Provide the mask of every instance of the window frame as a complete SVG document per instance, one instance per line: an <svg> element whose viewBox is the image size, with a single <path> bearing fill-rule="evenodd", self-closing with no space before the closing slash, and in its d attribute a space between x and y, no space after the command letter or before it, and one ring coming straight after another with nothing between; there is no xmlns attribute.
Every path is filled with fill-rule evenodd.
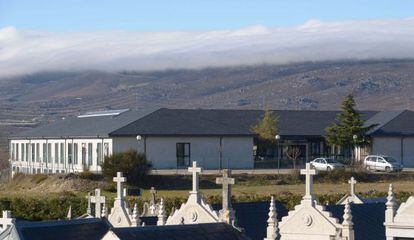
<svg viewBox="0 0 414 240"><path fill-rule="evenodd" d="M190 166L191 162L191 143L189 142L177 142L176 145L176 159L177 167L186 167ZM188 154L186 154L186 146L188 146ZM181 157L180 153L181 151L182 150L183 153ZM180 149L178 148L182 145L182 149ZM181 163L183 164L180 164Z"/></svg>

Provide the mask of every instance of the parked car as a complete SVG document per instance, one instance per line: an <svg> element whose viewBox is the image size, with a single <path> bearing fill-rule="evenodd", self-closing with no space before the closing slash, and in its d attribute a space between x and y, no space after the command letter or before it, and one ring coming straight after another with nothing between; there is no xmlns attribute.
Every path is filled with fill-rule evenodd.
<svg viewBox="0 0 414 240"><path fill-rule="evenodd" d="M337 169L344 169L345 167L346 166L332 158L317 158L310 162L314 167L316 169L320 171L329 171Z"/></svg>
<svg viewBox="0 0 414 240"><path fill-rule="evenodd" d="M390 156L380 155L368 155L364 160L364 165L367 170L371 171L384 171L388 172L397 171L401 171L403 170L403 166L401 162Z"/></svg>

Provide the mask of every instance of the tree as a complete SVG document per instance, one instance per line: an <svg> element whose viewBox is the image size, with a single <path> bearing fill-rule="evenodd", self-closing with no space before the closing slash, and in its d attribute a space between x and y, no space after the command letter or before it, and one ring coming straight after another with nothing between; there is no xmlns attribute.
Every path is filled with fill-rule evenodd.
<svg viewBox="0 0 414 240"><path fill-rule="evenodd" d="M251 127L252 131L258 135L260 139L271 143L275 141L275 137L278 133L278 117L275 115L273 113L270 109L266 109L264 113L263 119L262 119L255 125Z"/></svg>
<svg viewBox="0 0 414 240"><path fill-rule="evenodd" d="M368 126L364 126L364 122L361 118L359 112L355 109L356 105L354 98L352 94L348 94L345 98L341 105L342 112L338 114L335 122L331 126L326 129L326 139L328 143L332 146L337 146L353 148L354 147L362 147L368 145L370 142L370 138L367 134L370 130L376 126L375 124ZM353 137L356 136L356 139Z"/></svg>
<svg viewBox="0 0 414 240"><path fill-rule="evenodd" d="M300 156L301 155L301 151L299 147L292 146L288 146L287 150L285 152L286 156L290 159L292 160L293 168L296 169L296 166L297 160Z"/></svg>
<svg viewBox="0 0 414 240"><path fill-rule="evenodd" d="M115 153L112 155L106 157L102 166L102 170L103 174L106 178L111 179L115 176L117 172L122 172L127 178L128 183L135 185L139 185L148 173L149 169L145 155L137 152L136 150L131 149L124 152Z"/></svg>

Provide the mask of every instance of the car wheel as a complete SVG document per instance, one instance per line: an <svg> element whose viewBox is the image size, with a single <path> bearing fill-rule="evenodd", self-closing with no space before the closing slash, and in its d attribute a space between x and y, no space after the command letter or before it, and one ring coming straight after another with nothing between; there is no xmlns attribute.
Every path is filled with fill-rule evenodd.
<svg viewBox="0 0 414 240"><path fill-rule="evenodd" d="M391 171L390 167L386 167L385 170L387 173L391 172Z"/></svg>
<svg viewBox="0 0 414 240"><path fill-rule="evenodd" d="M327 170L328 172L332 170L331 167L327 167Z"/></svg>

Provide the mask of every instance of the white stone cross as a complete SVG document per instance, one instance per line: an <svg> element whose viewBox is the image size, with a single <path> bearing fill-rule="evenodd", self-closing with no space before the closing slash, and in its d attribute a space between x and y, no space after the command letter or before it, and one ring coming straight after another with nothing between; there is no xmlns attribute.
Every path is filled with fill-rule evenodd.
<svg viewBox="0 0 414 240"><path fill-rule="evenodd" d="M99 189L95 189L95 196L91 196L90 199L91 203L94 203L95 205L95 217L98 218L100 217L102 212L101 207L103 205L105 205L106 197L101 195L101 190Z"/></svg>
<svg viewBox="0 0 414 240"><path fill-rule="evenodd" d="M357 182L354 177L350 177L352 178L347 182L351 185L351 194L352 196L355 195L355 186Z"/></svg>
<svg viewBox="0 0 414 240"><path fill-rule="evenodd" d="M305 175L306 177L306 195L305 193L304 199L311 200L313 199L313 176L317 174L317 170L315 168L314 170L312 166L310 163L306 163L306 168L300 171L301 175Z"/></svg>
<svg viewBox="0 0 414 240"><path fill-rule="evenodd" d="M88 196L86 197L88 202L87 210L87 214L90 215L91 215L91 194L92 193L88 192Z"/></svg>
<svg viewBox="0 0 414 240"><path fill-rule="evenodd" d="M117 177L115 177L114 176L113 181L117 183L117 200L119 200L123 199L123 192L122 183L127 181L126 180L125 176L124 178L122 172L117 172Z"/></svg>
<svg viewBox="0 0 414 240"><path fill-rule="evenodd" d="M11 217L11 212L6 210L4 210L3 213L2 218L0 218L0 230L1 230L0 232L3 231L9 226L13 225L13 219Z"/></svg>
<svg viewBox="0 0 414 240"><path fill-rule="evenodd" d="M155 205L156 201L156 194L157 192L154 187L151 187L150 192L151 197L150 199L150 203L151 205Z"/></svg>
<svg viewBox="0 0 414 240"><path fill-rule="evenodd" d="M192 173L192 192L190 193L198 193L199 187L199 173L203 172L201 171L203 170L199 167L197 167L197 162L195 161L192 162L192 167L190 167L189 166L188 171Z"/></svg>
<svg viewBox="0 0 414 240"><path fill-rule="evenodd" d="M231 208L231 194L232 196L231 189L231 185L234 185L235 183L235 179L233 178L231 178L231 170L229 169L224 169L223 172L223 177L219 178L216 178L216 184L222 184L223 186L223 193L222 191L223 197L222 208L227 210Z"/></svg>

